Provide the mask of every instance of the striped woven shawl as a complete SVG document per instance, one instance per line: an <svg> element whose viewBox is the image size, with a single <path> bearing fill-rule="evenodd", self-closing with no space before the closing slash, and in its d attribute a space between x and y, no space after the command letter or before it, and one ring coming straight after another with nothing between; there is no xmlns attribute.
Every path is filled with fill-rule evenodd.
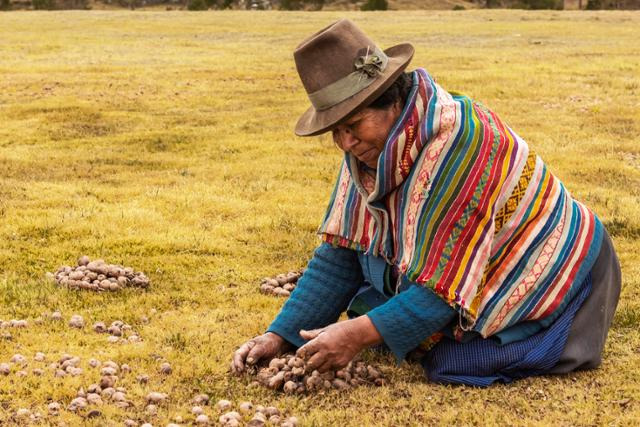
<svg viewBox="0 0 640 427"><path fill-rule="evenodd" d="M351 154L346 155L319 233L331 244L381 256L412 281L427 286L460 312L460 322L462 330L474 330L487 337L523 321L536 320L547 326L562 312L591 268L599 249L603 228L597 217L584 206L572 198L561 182L551 174L540 158L492 112L463 95L449 93L436 84L424 69L413 71L413 86L404 109L391 131L378 161L375 183L367 186L361 163Z"/></svg>

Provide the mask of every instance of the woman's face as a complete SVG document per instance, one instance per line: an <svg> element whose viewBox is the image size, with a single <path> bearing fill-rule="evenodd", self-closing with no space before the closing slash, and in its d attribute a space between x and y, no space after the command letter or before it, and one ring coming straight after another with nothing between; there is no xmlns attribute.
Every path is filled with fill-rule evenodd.
<svg viewBox="0 0 640 427"><path fill-rule="evenodd" d="M357 113L353 116L337 125L332 131L334 142L344 151L353 154L356 158L370 167L376 169L378 158L383 149L388 135L401 112L400 103L396 102L390 108L382 110L370 108L366 108Z"/></svg>

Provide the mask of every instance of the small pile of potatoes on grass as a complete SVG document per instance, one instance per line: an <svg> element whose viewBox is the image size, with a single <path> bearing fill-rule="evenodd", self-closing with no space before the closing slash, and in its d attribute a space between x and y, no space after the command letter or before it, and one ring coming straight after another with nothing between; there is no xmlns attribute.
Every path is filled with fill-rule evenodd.
<svg viewBox="0 0 640 427"><path fill-rule="evenodd" d="M283 419L283 415L277 407L273 406L254 405L250 402L246 401L239 404L237 410L233 410L233 403L227 400L220 400L217 404L217 409L224 412L218 419L220 425L227 427L235 427L245 425L251 427L261 427L269 425L273 426L290 427L296 427L298 424L298 417L292 416Z"/></svg>
<svg viewBox="0 0 640 427"><path fill-rule="evenodd" d="M333 389L345 390L362 385L368 385L383 386L386 381L378 369L362 361L352 361L346 367L336 371L329 371L322 373L316 370L309 370L304 360L294 354L286 354L279 357L273 358L267 366L262 367L254 366L248 370L249 374L256 376L256 380L252 381L251 386L261 385L273 390L282 391L288 394L300 394Z"/></svg>
<svg viewBox="0 0 640 427"><path fill-rule="evenodd" d="M131 267L125 267L121 265L113 264L108 264L103 260L99 259L92 262L88 256L84 255L79 258L75 267L67 266L62 266L54 273L47 273L47 277L60 286L66 287L70 289L77 289L99 291L116 291L128 287L134 287L147 288L150 284L149 278L142 272L136 271Z"/></svg>
<svg viewBox="0 0 640 427"><path fill-rule="evenodd" d="M99 371L100 377L99 381L78 389L75 397L67 404L57 401L49 402L47 408L49 416L58 416L63 409L85 418L94 418L102 415L101 406L109 404L122 409L134 408L138 405L127 394L127 388L119 384L121 379L131 374L132 370L128 363L119 364L111 360L101 362L96 359L91 359L87 362L89 367ZM55 362L47 365L57 378L69 374L74 376L83 375L85 371L80 367L81 361L79 357L68 354L64 354ZM155 416L159 405L164 404L168 399L168 394L153 391L146 394L144 411L148 415ZM15 421L36 420L43 416L39 413L32 413L28 408L19 408L14 415ZM30 363L24 356L17 354L12 357L10 363L23 369L15 373L19 376L27 375L25 368ZM158 373L162 375L169 375L172 371L171 366L167 361L158 366ZM46 363L47 356L39 351L32 359L36 362ZM0 363L0 374L9 375L11 368L8 363ZM143 385L149 383L149 375L142 374L136 376L137 382ZM34 368L32 374L40 376L44 374L44 369ZM134 420L126 420L125 425L139 425ZM205 396L208 403L208 396L199 395L200 403Z"/></svg>
<svg viewBox="0 0 640 427"><path fill-rule="evenodd" d="M265 294L286 297L290 296L290 294L296 287L298 281L305 270L300 270L298 271L291 271L287 273L278 274L278 275L272 278L268 277L263 278L260 284L260 291Z"/></svg>
<svg viewBox="0 0 640 427"><path fill-rule="evenodd" d="M106 333L109 335L107 339L108 343L136 343L141 341L139 334L132 329L132 326L120 320L114 320L108 327L105 322L99 321L94 323L92 329L97 333ZM68 325L71 327L79 329L83 329L85 325L84 319L81 315L75 314L71 316ZM48 316L53 320L62 320L62 314L57 311ZM143 321L148 323L148 318L144 317Z"/></svg>

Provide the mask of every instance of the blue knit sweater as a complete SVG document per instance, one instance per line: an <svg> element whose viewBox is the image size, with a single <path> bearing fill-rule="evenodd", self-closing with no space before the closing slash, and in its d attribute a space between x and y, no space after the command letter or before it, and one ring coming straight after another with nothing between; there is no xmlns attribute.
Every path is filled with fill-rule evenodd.
<svg viewBox="0 0 640 427"><path fill-rule="evenodd" d="M316 250L297 286L267 331L276 333L298 348L306 342L299 334L300 329L309 330L326 326L337 321L359 289L369 284L364 278L378 289L384 289L384 284L376 282L385 279L383 274L372 274L366 256L359 256L356 251L343 248L335 248L325 242ZM367 314L387 345L395 355L398 362L402 361L408 352L415 348L428 337L444 328L455 316L456 312L430 290L422 286L411 283L398 294L389 298L382 304L370 310Z"/></svg>

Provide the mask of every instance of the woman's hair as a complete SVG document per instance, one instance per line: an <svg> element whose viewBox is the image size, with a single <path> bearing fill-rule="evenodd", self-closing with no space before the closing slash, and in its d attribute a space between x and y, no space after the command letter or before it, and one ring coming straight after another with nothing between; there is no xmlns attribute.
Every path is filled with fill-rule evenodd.
<svg viewBox="0 0 640 427"><path fill-rule="evenodd" d="M389 88L367 107L370 108L381 110L389 108L398 101L399 101L402 108L405 104L413 83L412 72L402 72L396 79Z"/></svg>

